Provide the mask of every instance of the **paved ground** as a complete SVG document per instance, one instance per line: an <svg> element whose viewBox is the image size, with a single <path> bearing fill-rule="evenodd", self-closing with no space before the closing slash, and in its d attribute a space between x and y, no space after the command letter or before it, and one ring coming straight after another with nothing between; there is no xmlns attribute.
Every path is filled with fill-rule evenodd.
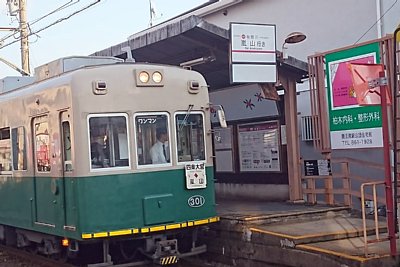
<svg viewBox="0 0 400 267"><path fill-rule="evenodd" d="M389 255L390 250L386 232L386 217L379 217L379 222L376 228L373 220L367 219L366 223L369 241L376 239L376 229L379 231L379 242L375 242L368 244L366 251L363 236L363 222L361 218L353 215L347 207L333 207L318 205L313 206L286 202L246 201L219 199L217 201L217 211L222 221L239 221L250 229L253 233L264 235L267 241L272 237L279 240L287 240L294 244L292 248L332 257L343 258L355 263L356 266L379 260L381 261L377 266L391 266L392 261ZM286 220L289 216L298 218L303 215L310 215L309 219L293 220ZM397 246L397 250L400 255L400 242L398 239ZM318 217L313 214L325 214ZM372 262L370 266L375 266Z"/></svg>

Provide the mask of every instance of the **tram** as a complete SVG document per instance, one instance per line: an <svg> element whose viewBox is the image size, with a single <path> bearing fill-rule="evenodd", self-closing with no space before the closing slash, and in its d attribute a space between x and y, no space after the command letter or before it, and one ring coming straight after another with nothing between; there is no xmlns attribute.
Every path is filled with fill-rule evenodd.
<svg viewBox="0 0 400 267"><path fill-rule="evenodd" d="M26 81L20 76L15 83L28 83L23 86L0 87L0 240L9 245L31 249L52 257L75 258L90 250L96 256L90 266L110 266L138 260L150 260L163 265L175 263L180 258L205 252L206 247L198 242L196 236L199 227L217 222L214 189L210 116L210 106L206 81L199 73L174 66L123 62L119 58L101 57L68 57L51 62L35 69L35 76ZM161 160L156 159L156 143Z"/></svg>

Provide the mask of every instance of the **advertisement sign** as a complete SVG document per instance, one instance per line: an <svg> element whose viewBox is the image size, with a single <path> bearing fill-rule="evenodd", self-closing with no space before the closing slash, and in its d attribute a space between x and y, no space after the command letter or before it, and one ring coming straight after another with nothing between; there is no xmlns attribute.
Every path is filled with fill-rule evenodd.
<svg viewBox="0 0 400 267"><path fill-rule="evenodd" d="M276 26L267 24L258 24L230 23L230 49L231 53L230 58L231 68L231 83L255 82L259 83L276 82Z"/></svg>
<svg viewBox="0 0 400 267"><path fill-rule="evenodd" d="M328 176L332 174L331 171L331 166L329 158L325 160L321 159L322 160L304 160L304 170L305 176Z"/></svg>
<svg viewBox="0 0 400 267"><path fill-rule="evenodd" d="M238 125L239 143L240 169L243 172L275 171L273 172L281 171L280 156L280 141L278 121L271 121L267 122Z"/></svg>
<svg viewBox="0 0 400 267"><path fill-rule="evenodd" d="M332 149L345 149L382 147L382 131L381 110L380 106L361 106L357 104L357 99L356 92L352 85L352 79L349 67L349 63L379 63L379 43L370 44L341 51L325 55L327 74L327 87L328 103L331 144Z"/></svg>

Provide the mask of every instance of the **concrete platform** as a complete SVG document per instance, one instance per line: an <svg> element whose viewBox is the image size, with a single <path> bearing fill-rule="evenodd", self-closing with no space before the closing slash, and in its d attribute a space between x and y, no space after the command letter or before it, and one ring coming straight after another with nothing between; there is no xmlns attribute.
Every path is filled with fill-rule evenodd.
<svg viewBox="0 0 400 267"><path fill-rule="evenodd" d="M283 202L269 202L226 200L219 199L217 208L218 214L221 218L221 222L213 228L214 233L209 233L210 249L214 259L218 258L228 266L324 266L352 266L367 267L400 266L398 257L392 258L389 254L389 243L387 239L385 218L381 216L378 228L382 241L368 245L367 255L365 255L363 236L362 219L347 207L313 206ZM372 220L367 220L367 232L370 240L375 239L375 227ZM400 254L400 242L398 242L398 249Z"/></svg>
<svg viewBox="0 0 400 267"><path fill-rule="evenodd" d="M250 228L251 231L280 237L292 240L294 241L296 245L300 244L320 242L321 241L335 240L353 237L363 236L363 224L362 219L351 217L335 216L331 213L332 214L327 216L334 216L330 218L323 218L316 220L268 225L262 225ZM370 235L375 233L375 226L373 220L367 220L367 233ZM377 230L381 233L386 232L386 223L380 222Z"/></svg>
<svg viewBox="0 0 400 267"><path fill-rule="evenodd" d="M264 221L270 218L283 218L285 217L312 214L323 212L325 213L330 211L334 212L345 211L350 211L349 207L342 207L340 206L336 207L320 205L306 205L302 203L297 204L286 202L264 202L248 200L235 200L219 199L217 202L217 212L221 219L242 221L247 222Z"/></svg>

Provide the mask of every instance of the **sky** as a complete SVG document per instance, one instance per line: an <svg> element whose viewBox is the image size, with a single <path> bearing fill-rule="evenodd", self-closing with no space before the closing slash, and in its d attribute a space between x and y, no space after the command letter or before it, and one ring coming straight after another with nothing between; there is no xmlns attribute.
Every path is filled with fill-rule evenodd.
<svg viewBox="0 0 400 267"><path fill-rule="evenodd" d="M59 23L29 37L30 62L31 74L34 68L41 65L62 57L75 55L85 56L125 41L131 35L149 27L150 15L149 0L100 0L98 3ZM27 0L27 19L32 32L38 31L60 19L67 17L71 14L99 0ZM156 13L156 18L152 25L157 24L183 13L208 1L206 0L182 0L178 1L164 0L152 0ZM16 40L12 37L5 39L0 47L0 57L16 65L21 68L20 47L20 42L9 44ZM0 0L0 27L18 27L17 18L9 15L7 4L7 0ZM0 61L0 79L6 76L20 76L19 72L17 72ZM38 21L38 19L66 4L69 6ZM0 39L10 36L12 32L0 31Z"/></svg>

